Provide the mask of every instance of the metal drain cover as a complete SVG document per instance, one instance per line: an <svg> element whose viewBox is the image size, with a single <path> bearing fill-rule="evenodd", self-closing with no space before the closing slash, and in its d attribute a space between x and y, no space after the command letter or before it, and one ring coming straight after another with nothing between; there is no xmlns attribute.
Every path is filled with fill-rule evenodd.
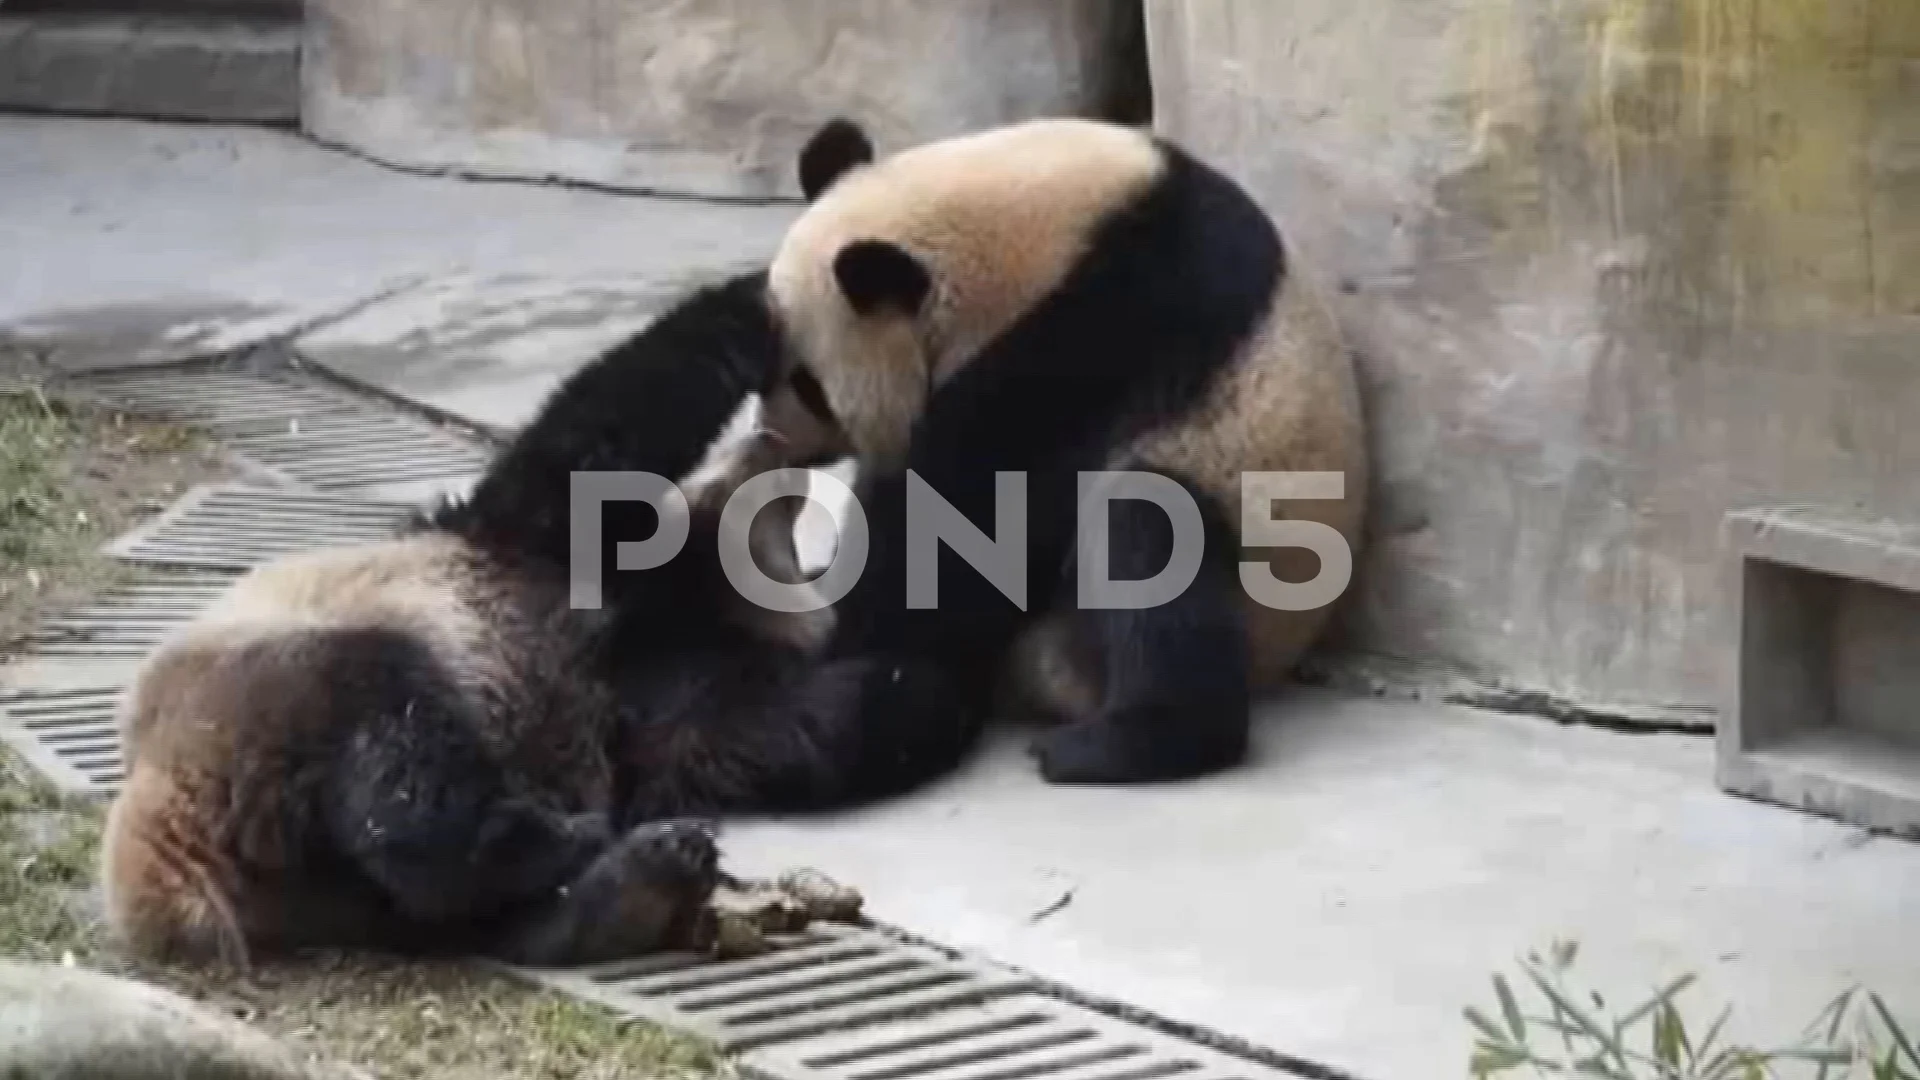
<svg viewBox="0 0 1920 1080"><path fill-rule="evenodd" d="M360 402L330 387L280 376L228 370L161 367L104 373L80 379L80 384L129 408L195 423L215 434L224 434L228 429L279 423L331 413L358 411Z"/></svg>
<svg viewBox="0 0 1920 1080"><path fill-rule="evenodd" d="M223 441L244 456L300 482L325 490L349 490L424 481L462 479L484 470L489 458L478 446L454 438L425 423L397 414L366 409L353 413L324 415L283 423L274 428L225 434Z"/></svg>
<svg viewBox="0 0 1920 1080"><path fill-rule="evenodd" d="M125 560L142 564L216 571L243 571L277 558L306 551L381 540L394 535L414 511L409 505L292 490L227 484L197 486L153 522L107 545L107 552Z"/></svg>
<svg viewBox="0 0 1920 1080"><path fill-rule="evenodd" d="M1262 1080L1289 1074L1039 994L1024 994L979 1005L953 1008L903 1020L820 1036L746 1054L740 1062L744 1072L757 1080L1156 1080L1178 1076L1182 1080Z"/></svg>
<svg viewBox="0 0 1920 1080"><path fill-rule="evenodd" d="M729 1051L749 1050L785 1041L978 1002L1032 988L1030 977L997 967L952 960L932 950L906 945L873 931L847 926L823 925L782 941L776 952L753 958L717 962L694 954L666 954L588 968L521 972L546 985L602 1004L618 1012L696 1034Z"/></svg>
<svg viewBox="0 0 1920 1080"><path fill-rule="evenodd" d="M28 650L37 659L63 660L140 661L172 631L189 622L229 588L237 576L230 573L181 573L150 576L112 589L86 605L43 620L26 641Z"/></svg>
<svg viewBox="0 0 1920 1080"><path fill-rule="evenodd" d="M324 490L343 491L435 481L461 481L484 470L491 456L482 445L418 417L341 389L294 374L160 368L115 373L89 378L84 385L124 405L199 424L234 452L292 481Z"/></svg>
<svg viewBox="0 0 1920 1080"><path fill-rule="evenodd" d="M63 791L84 794L111 794L124 779L124 765L115 712L122 690L116 686L57 690L21 690L0 694L0 738Z"/></svg>

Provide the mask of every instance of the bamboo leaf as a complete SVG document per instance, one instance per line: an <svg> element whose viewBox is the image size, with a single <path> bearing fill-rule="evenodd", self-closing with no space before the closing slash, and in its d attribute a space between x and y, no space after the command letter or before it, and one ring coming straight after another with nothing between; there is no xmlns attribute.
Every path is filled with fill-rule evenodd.
<svg viewBox="0 0 1920 1080"><path fill-rule="evenodd" d="M1463 1010L1465 1018L1491 1043L1498 1045L1505 1045L1508 1041L1506 1036L1476 1007L1469 1007Z"/></svg>
<svg viewBox="0 0 1920 1080"><path fill-rule="evenodd" d="M1843 1049L1815 1048L1797 1048L1769 1052L1766 1056L1775 1061L1794 1061L1821 1065L1828 1068L1847 1065L1855 1059L1853 1053Z"/></svg>
<svg viewBox="0 0 1920 1080"><path fill-rule="evenodd" d="M1621 1027L1632 1027L1647 1016L1670 1002L1697 981L1697 974L1689 973L1676 979L1665 988L1647 1001L1630 1012L1619 1022Z"/></svg>
<svg viewBox="0 0 1920 1080"><path fill-rule="evenodd" d="M1724 1007L1698 1045L1692 1052L1692 1059L1696 1061L1709 1055L1722 1034L1733 1008L1729 1005Z"/></svg>
<svg viewBox="0 0 1920 1080"><path fill-rule="evenodd" d="M1920 1053L1916 1053L1914 1045L1908 1038L1901 1025L1878 993L1869 993L1869 1001L1878 1014L1895 1044L1906 1058L1916 1066L1920 1066Z"/></svg>
<svg viewBox="0 0 1920 1080"><path fill-rule="evenodd" d="M1547 980L1535 973L1529 973L1538 987L1554 1004L1559 1011L1572 1019L1588 1037L1599 1043L1614 1055L1616 1061L1624 1065L1625 1057L1623 1049L1611 1035L1582 1010L1565 994Z"/></svg>
<svg viewBox="0 0 1920 1080"><path fill-rule="evenodd" d="M1652 1052L1656 1061L1670 1071L1677 1071L1681 1063L1681 1040L1677 1013L1668 1005L1655 1010L1652 1040Z"/></svg>
<svg viewBox="0 0 1920 1080"><path fill-rule="evenodd" d="M1474 1053L1470 1066L1471 1073L1476 1080L1512 1070L1528 1062L1531 1057L1525 1051L1514 1047L1483 1046Z"/></svg>
<svg viewBox="0 0 1920 1080"><path fill-rule="evenodd" d="M1519 1042L1525 1042L1525 1025L1517 1002L1504 976L1496 973L1493 977L1494 988L1506 1021L1514 1039Z"/></svg>

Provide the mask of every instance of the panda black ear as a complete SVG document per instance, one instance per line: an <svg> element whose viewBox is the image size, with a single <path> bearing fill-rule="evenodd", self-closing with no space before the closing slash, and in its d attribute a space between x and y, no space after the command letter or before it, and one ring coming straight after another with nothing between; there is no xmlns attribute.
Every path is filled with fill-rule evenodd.
<svg viewBox="0 0 1920 1080"><path fill-rule="evenodd" d="M919 260L898 245L880 240L858 240L844 246L834 260L834 274L843 294L856 313L865 316L890 308L905 314L917 313L931 290L932 278Z"/></svg>
<svg viewBox="0 0 1920 1080"><path fill-rule="evenodd" d="M808 202L813 201L850 170L874 161L874 148L864 131L853 122L845 119L835 119L828 122L815 133L801 151L798 161L799 178L803 194Z"/></svg>

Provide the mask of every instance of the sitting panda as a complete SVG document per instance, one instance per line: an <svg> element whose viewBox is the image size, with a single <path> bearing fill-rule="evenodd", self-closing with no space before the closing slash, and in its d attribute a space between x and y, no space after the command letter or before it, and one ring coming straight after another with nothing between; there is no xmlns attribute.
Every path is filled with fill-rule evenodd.
<svg viewBox="0 0 1920 1080"><path fill-rule="evenodd" d="M858 126L839 119L816 132L797 162L808 206L787 234L770 269L769 295L795 358L816 380L861 459L860 502L871 524L867 573L837 608L831 655L893 654L945 663L965 687L1004 673L1018 703L1060 722L1033 744L1044 777L1058 783L1127 783L1198 776L1239 763L1248 749L1250 697L1287 674L1327 621L1329 596L1313 599L1297 587L1324 578L1343 590L1363 522L1368 466L1355 371L1328 306L1308 281L1293 273L1277 227L1241 187L1178 147L1133 128L1084 120L1039 120L934 142L879 160ZM1080 473L1140 471L1176 484L1199 503L1206 542L1191 584L1164 604L1136 609L1079 604L1078 580L1092 569L1079 555ZM909 470L987 537L995 537L997 471L1027 474L1025 552L1035 598L1023 605L943 546L937 557L937 610L907 602ZM1147 581L1169 566L1175 537L1168 514L1148 500L1112 499L1106 573L1112 581ZM1323 473L1273 499L1243 497L1243 473Z"/></svg>
<svg viewBox="0 0 1920 1080"><path fill-rule="evenodd" d="M978 732L935 671L854 658L817 664L818 615L770 613L739 599L717 555L724 530L751 529L747 542L771 577L793 562L791 499L776 502L751 523L727 525L720 511L741 482L768 469L831 454L836 435L782 372L761 272L700 291L565 382L463 501L437 509L396 540L293 557L258 568L145 662L121 709L129 777L109 811L102 859L109 925L136 955L227 958L315 946L484 954L532 965L572 965L684 944L717 877L714 837L698 814L815 809L879 797L911 786L955 761ZM679 479L690 512L681 555L652 570L611 574L598 611L571 604L567 524L570 473L637 469ZM605 544L648 536L657 523L608 508Z"/></svg>

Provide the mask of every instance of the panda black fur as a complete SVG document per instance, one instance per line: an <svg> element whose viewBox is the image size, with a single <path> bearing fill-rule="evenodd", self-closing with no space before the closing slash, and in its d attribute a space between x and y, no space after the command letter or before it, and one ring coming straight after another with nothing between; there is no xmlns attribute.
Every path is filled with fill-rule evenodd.
<svg viewBox="0 0 1920 1080"><path fill-rule="evenodd" d="M1281 611L1255 603L1239 579L1241 560L1264 561L1283 582L1312 581L1320 560L1306 549L1240 548L1243 472L1342 472L1343 499L1282 503L1278 516L1323 524L1353 548L1361 533L1368 467L1355 375L1331 312L1312 284L1293 272L1276 226L1239 185L1176 146L1135 129L1083 120L1042 120L927 144L877 161L865 134L846 120L827 124L800 155L801 182L811 204L790 230L770 270L770 295L794 353L816 378L863 461L859 495L871 532L868 572L838 608L833 655L885 650L946 663L970 687L1003 673L1028 703L1063 723L1034 744L1043 774L1056 782L1125 782L1193 776L1233 765L1246 755L1251 695L1283 678L1323 627L1329 611ZM1149 610L1079 610L1074 600L1077 472L1103 470L1158 472L1198 497L1208 542L1199 576L1177 600ZM943 546L938 563L938 611L913 611L904 605L906 471L911 470L985 533L994 533L996 470L1027 473L1031 617ZM1110 577L1148 579L1168 564L1173 533L1162 510L1136 500L1112 503Z"/></svg>
<svg viewBox="0 0 1920 1080"><path fill-rule="evenodd" d="M782 378L761 275L749 275L698 293L563 384L463 502L442 508L397 540L285 559L256 570L146 662L122 710L130 774L109 815L103 857L110 926L139 954L248 956L304 946L368 946L407 951L480 951L531 964L583 963L683 942L716 877L713 834L688 815L833 806L893 793L947 767L978 731L933 673L858 658L817 664L811 654L823 625L747 606L729 587L717 557L721 506L743 479L830 450L832 439ZM568 486L574 470L640 470L681 479L692 510L684 552L655 571L610 575L603 610L576 610L568 604ZM758 562L792 564L791 506L773 505L751 526ZM651 517L617 514L610 505L603 548L652 534Z"/></svg>

